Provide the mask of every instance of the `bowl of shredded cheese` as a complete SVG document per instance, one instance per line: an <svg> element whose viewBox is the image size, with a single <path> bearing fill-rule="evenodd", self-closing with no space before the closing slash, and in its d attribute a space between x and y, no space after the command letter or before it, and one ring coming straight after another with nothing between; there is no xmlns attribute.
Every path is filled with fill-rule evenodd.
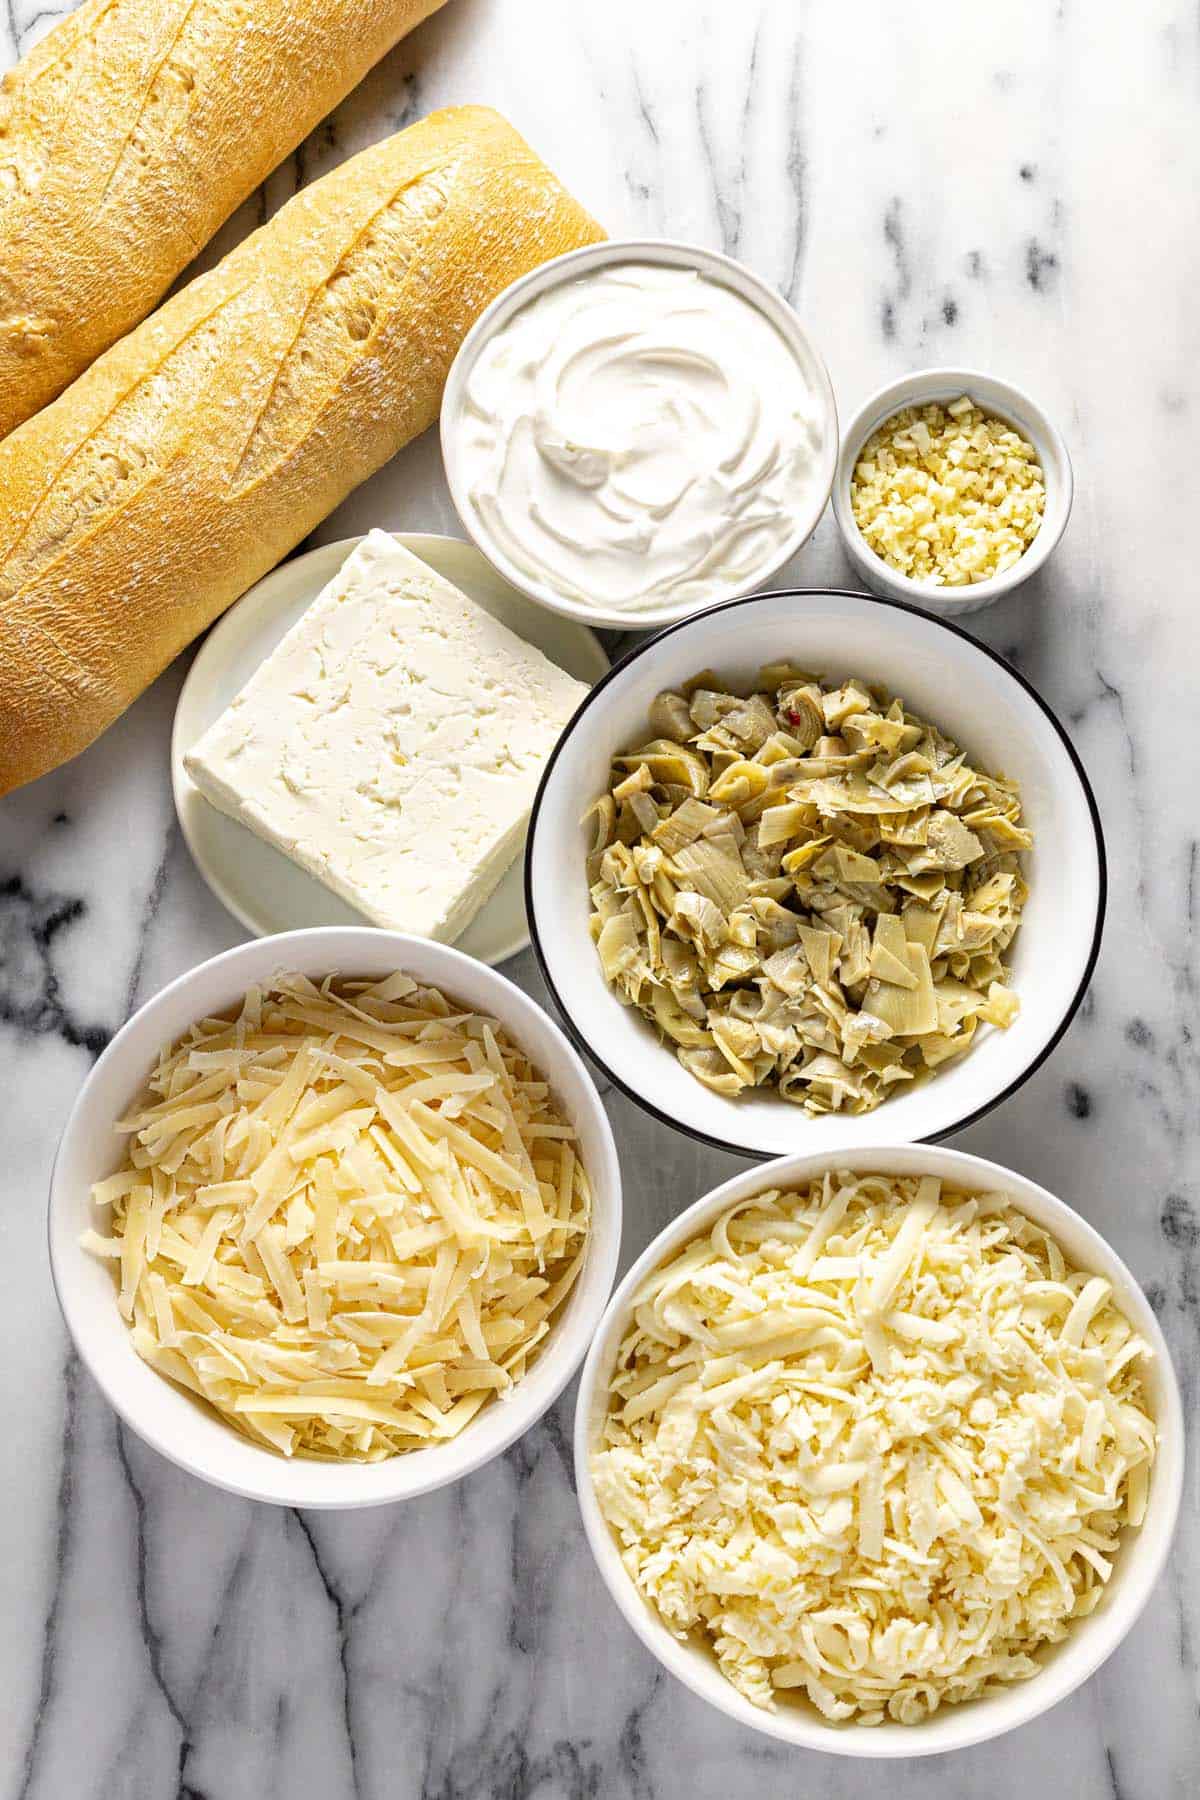
<svg viewBox="0 0 1200 1800"><path fill-rule="evenodd" d="M1113 1249L1072 1209L1017 1173L955 1151L908 1146L785 1159L735 1178L686 1211L649 1246L616 1291L583 1369L576 1421L576 1478L589 1541L610 1594L645 1645L690 1688L741 1722L790 1743L849 1755L910 1756L965 1747L1026 1722L1064 1697L1097 1668L1131 1627L1163 1567L1174 1528L1184 1470L1181 1404L1167 1349L1150 1304Z"/></svg>
<svg viewBox="0 0 1200 1800"><path fill-rule="evenodd" d="M1067 446L1046 413L1030 396L1011 383L972 369L938 368L916 372L877 391L861 406L844 435L832 492L835 516L850 560L872 590L950 617L973 612L1021 584L1045 564L1065 531L1072 505L1073 477Z"/></svg>
<svg viewBox="0 0 1200 1800"><path fill-rule="evenodd" d="M410 1497L455 1480L503 1450L542 1415L573 1373L593 1333L615 1276L621 1209L619 1165L603 1106L582 1064L541 1009L505 978L449 947L365 927L299 931L242 945L180 977L137 1012L98 1061L69 1116L51 1180L50 1241L53 1281L80 1356L122 1418L157 1450L204 1479L250 1497L296 1506L355 1506Z"/></svg>

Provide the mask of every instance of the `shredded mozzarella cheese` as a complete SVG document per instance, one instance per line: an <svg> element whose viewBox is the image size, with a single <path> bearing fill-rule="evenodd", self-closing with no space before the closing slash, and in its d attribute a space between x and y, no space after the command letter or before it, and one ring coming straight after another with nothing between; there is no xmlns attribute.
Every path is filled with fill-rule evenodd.
<svg viewBox="0 0 1200 1800"><path fill-rule="evenodd" d="M854 518L868 546L888 565L915 582L959 587L988 579L1013 566L1033 541L1041 524L1045 505L1043 474L1034 446L1009 423L982 411L965 395L946 406L903 407L875 432L859 454L850 486Z"/></svg>
<svg viewBox="0 0 1200 1800"><path fill-rule="evenodd" d="M91 1229L83 1242L118 1268L119 1305L139 1354L154 1368L208 1401L240 1432L285 1454L374 1461L456 1435L493 1395L505 1396L520 1378L582 1267L590 1213L588 1179L546 1082L497 1025L398 973L378 983L281 977L267 991L252 990L236 1016L206 1018L164 1054L122 1129L130 1138L125 1167L93 1188L95 1205L111 1209L111 1236Z"/></svg>
<svg viewBox="0 0 1200 1800"><path fill-rule="evenodd" d="M839 1174L792 1193L771 1192L732 1208L643 1285L615 1364L608 1415L592 1465L596 1494L633 1580L674 1634L707 1642L728 1679L755 1704L773 1710L781 1691L800 1690L828 1721L907 1722L1038 1672L1037 1652L1099 1603L1124 1527L1141 1523L1157 1438L1138 1373L1148 1349L1113 1302L1107 1282L1070 1267L1056 1241L1000 1196L941 1191L938 1180Z"/></svg>

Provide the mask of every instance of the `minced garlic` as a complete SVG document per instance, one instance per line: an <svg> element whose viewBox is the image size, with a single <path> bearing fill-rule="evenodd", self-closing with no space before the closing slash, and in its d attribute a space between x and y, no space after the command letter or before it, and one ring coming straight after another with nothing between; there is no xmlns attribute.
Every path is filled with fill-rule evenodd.
<svg viewBox="0 0 1200 1800"><path fill-rule="evenodd" d="M1040 529L1045 503L1043 474L1035 447L1008 422L983 411L966 395L945 406L939 403L897 411L870 437L858 457L850 486L853 516L869 548L892 568L911 580L941 586L964 586L990 579L1016 564Z"/></svg>
<svg viewBox="0 0 1200 1800"><path fill-rule="evenodd" d="M1055 1240L1000 1195L943 1190L937 1179L841 1173L735 1205L644 1282L616 1360L603 1435L592 1462L595 1491L633 1581L676 1636L702 1635L728 1679L755 1704L773 1710L780 1691L799 1690L830 1721L918 1723L943 1703L964 1701L1039 1672L1038 1652L1099 1604L1125 1529L1142 1522L1157 1439L1139 1372L1148 1349L1114 1301L1107 1280L1072 1268Z"/></svg>

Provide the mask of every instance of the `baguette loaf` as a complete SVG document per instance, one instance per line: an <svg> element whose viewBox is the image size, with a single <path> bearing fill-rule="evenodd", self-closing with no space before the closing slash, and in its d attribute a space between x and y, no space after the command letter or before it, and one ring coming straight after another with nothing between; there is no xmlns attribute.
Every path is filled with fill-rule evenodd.
<svg viewBox="0 0 1200 1800"><path fill-rule="evenodd" d="M209 273L200 276L100 359L59 398L0 444L0 793L30 780L80 751L122 711L191 639L303 537L356 485L437 417L445 376L466 330L488 302L513 279L555 255L603 235L506 122L486 108L444 110L362 153L304 191Z"/></svg>
<svg viewBox="0 0 1200 1800"><path fill-rule="evenodd" d="M56 395L94 358L144 317L226 217L395 42L443 0L86 0L0 82L0 438Z"/></svg>

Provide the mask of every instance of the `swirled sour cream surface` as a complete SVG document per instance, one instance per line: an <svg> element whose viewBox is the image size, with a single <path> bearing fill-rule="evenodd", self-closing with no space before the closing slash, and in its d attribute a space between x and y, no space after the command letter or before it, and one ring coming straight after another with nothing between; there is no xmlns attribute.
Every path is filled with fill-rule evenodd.
<svg viewBox="0 0 1200 1800"><path fill-rule="evenodd" d="M603 611L630 611L723 598L776 567L819 478L825 426L823 401L791 348L762 312L732 289L693 271L632 262L599 268L533 298L483 346L465 384L455 457L461 490L484 532L522 576Z"/></svg>

